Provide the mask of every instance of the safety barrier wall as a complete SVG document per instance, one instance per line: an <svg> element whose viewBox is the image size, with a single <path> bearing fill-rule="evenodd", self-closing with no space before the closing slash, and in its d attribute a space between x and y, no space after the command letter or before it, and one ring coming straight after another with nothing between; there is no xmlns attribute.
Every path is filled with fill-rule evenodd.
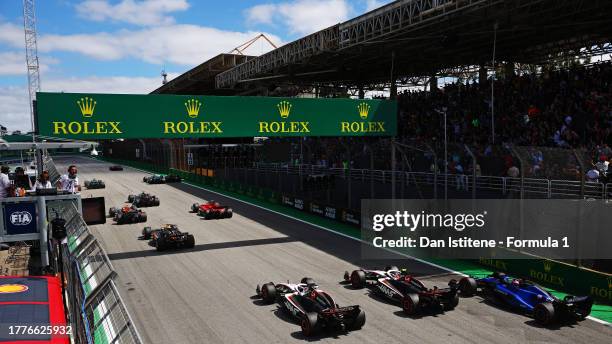
<svg viewBox="0 0 612 344"><path fill-rule="evenodd" d="M54 262L54 268L61 276L64 281L69 321L73 330L73 342L79 344L117 343L136 344L142 343L140 337L115 285L114 280L116 274L105 251L87 226L77 205L71 201L55 201L47 204L50 224L57 216L65 221L66 239L60 241L53 239L49 239L49 247L53 256L58 258ZM51 171L57 171L51 157L46 157L44 161L45 170Z"/></svg>
<svg viewBox="0 0 612 344"><path fill-rule="evenodd" d="M73 203L64 202L55 205L55 209L66 222L65 226L67 235L65 242L52 241L53 250L61 257L61 266L55 267L66 280L67 305L69 310L70 322L73 327L74 338L76 343L142 343L137 331L123 303L114 283L114 279L117 275L113 268L107 255L97 239L92 235L79 212Z"/></svg>

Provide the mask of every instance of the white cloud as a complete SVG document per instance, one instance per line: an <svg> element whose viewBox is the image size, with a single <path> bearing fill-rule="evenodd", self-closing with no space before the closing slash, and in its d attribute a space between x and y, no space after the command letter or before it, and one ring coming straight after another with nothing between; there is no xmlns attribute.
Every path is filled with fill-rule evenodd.
<svg viewBox="0 0 612 344"><path fill-rule="evenodd" d="M51 79L43 78L42 90L49 92L117 93L134 94L146 94L161 86L161 77L127 77L121 76L99 77L94 76L82 78L74 78ZM28 92L25 84L21 86L10 86L0 87L0 123L8 128L9 131L17 130L26 131L31 130L28 102ZM178 74L171 74L168 78L174 78Z"/></svg>
<svg viewBox="0 0 612 344"><path fill-rule="evenodd" d="M38 43L39 52L44 52L48 53L60 51L76 53L99 60L117 60L125 58L130 58L154 64L171 63L190 66L196 65L216 55L226 52L256 36L260 32L248 32L226 31L213 28L194 25L169 25L135 30L121 30L114 32L104 32L89 34L77 34L67 35L45 34L39 36ZM23 48L23 39L17 42L14 38L14 34L0 33L0 43L6 43L17 48ZM247 50L246 54L258 54L269 51L270 47L265 46L263 51ZM4 27L13 33L15 24L6 23L0 24L0 28ZM275 44L280 45L281 39L274 35L266 34Z"/></svg>
<svg viewBox="0 0 612 344"><path fill-rule="evenodd" d="M390 2L390 0L366 0L366 12L368 12L375 9L380 7Z"/></svg>
<svg viewBox="0 0 612 344"><path fill-rule="evenodd" d="M284 2L276 4L267 4L257 5L246 10L246 16L249 24L269 24L280 23L287 27L292 34L309 34L344 21L348 19L353 9L347 0L297 0L289 2Z"/></svg>
<svg viewBox="0 0 612 344"><path fill-rule="evenodd" d="M25 47L25 41L23 27L7 22L4 23L0 22L0 41L8 44L12 46L21 47Z"/></svg>
<svg viewBox="0 0 612 344"><path fill-rule="evenodd" d="M141 1L133 0L123 0L116 4L112 4L107 0L87 0L75 6L78 14L81 18L97 21L104 21L108 20L118 22L124 22L137 25L149 26L152 25L166 25L174 23L174 18L166 14L185 10L190 7L186 0L145 0Z"/></svg>
<svg viewBox="0 0 612 344"><path fill-rule="evenodd" d="M0 76L5 75L25 75L26 71L25 52L16 52L12 51L10 52L0 52L0 61L3 61L0 65ZM53 57L43 56L45 57L40 57L39 61L44 61L44 63L41 63L39 67L42 72L49 70L49 65L58 63L59 61Z"/></svg>

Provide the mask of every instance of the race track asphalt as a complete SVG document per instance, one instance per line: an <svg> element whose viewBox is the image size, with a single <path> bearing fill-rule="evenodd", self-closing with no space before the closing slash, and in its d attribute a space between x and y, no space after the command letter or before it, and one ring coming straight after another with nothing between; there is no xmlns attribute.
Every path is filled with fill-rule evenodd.
<svg viewBox="0 0 612 344"><path fill-rule="evenodd" d="M98 178L106 182L106 190L83 190L82 196L105 196L106 207L123 205L129 194L144 191L157 195L161 201L160 207L144 208L148 215L147 225L155 227L165 223L177 224L181 230L194 234L197 246L190 250L158 253L144 241L136 240L145 224L115 225L108 219L107 224L91 226L92 231L103 244L118 275L116 282L121 293L145 343L298 343L306 341L331 343L611 343L612 328L590 320L576 324L543 329L530 318L489 304L479 297L462 298L454 311L411 318L405 316L399 306L387 303L365 290L354 290L340 283L344 272L361 266L369 268L381 267L389 261L361 261L360 243L298 221L185 184L149 185L142 182L143 172L126 167L123 172L108 171L110 164L79 157L71 158L63 157L54 159L62 172L71 163L78 165L81 184L85 179ZM278 310L276 305L264 305L254 297L256 285L267 282L298 281L305 276L312 277L342 305L359 304L366 313L367 322L362 330L343 334L328 333L309 339L302 337L299 325ZM390 262L410 270L428 285L445 286L450 279L457 276L420 262L403 260ZM234 218L221 220L204 220L188 212L191 203L214 199L234 208Z"/></svg>

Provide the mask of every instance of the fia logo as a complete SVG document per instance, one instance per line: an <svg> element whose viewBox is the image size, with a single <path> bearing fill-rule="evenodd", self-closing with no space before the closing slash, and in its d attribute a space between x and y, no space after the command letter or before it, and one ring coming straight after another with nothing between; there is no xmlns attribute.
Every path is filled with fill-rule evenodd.
<svg viewBox="0 0 612 344"><path fill-rule="evenodd" d="M16 212L13 212L10 216L10 220L13 225L22 226L24 226L30 224L32 220L32 216L30 212L24 211L20 211Z"/></svg>

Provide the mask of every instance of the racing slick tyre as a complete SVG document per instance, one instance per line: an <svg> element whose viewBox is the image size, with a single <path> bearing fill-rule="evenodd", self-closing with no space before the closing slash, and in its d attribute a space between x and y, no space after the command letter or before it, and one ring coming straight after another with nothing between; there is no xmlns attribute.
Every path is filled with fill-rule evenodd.
<svg viewBox="0 0 612 344"><path fill-rule="evenodd" d="M195 240L194 236L190 234L191 235L187 235L185 239L185 248L193 248L195 245Z"/></svg>
<svg viewBox="0 0 612 344"><path fill-rule="evenodd" d="M128 202L134 202L135 196L136 195L128 195Z"/></svg>
<svg viewBox="0 0 612 344"><path fill-rule="evenodd" d="M193 203L191 206L191 212L196 213L198 212L199 204L197 203Z"/></svg>
<svg viewBox="0 0 612 344"><path fill-rule="evenodd" d="M312 278L308 277L304 277L302 278L300 283L309 285L312 284L316 284L315 280Z"/></svg>
<svg viewBox="0 0 612 344"><path fill-rule="evenodd" d="M139 222L146 222L147 220L147 215L146 213L142 213L138 215L137 220Z"/></svg>
<svg viewBox="0 0 612 344"><path fill-rule="evenodd" d="M554 305L550 302L546 302L538 304L534 307L534 317L537 322L542 325L548 325L552 323L554 319L555 314Z"/></svg>
<svg viewBox="0 0 612 344"><path fill-rule="evenodd" d="M151 238L152 228L149 226L145 226L142 231L142 235L143 239L149 239Z"/></svg>
<svg viewBox="0 0 612 344"><path fill-rule="evenodd" d="M362 270L354 270L351 274L350 279L352 287L356 289L359 289L364 287L366 283L366 275L364 271Z"/></svg>
<svg viewBox="0 0 612 344"><path fill-rule="evenodd" d="M459 289L462 295L463 296L467 297L471 296L475 294L477 290L477 285L476 280L470 277L463 277L459 282Z"/></svg>
<svg viewBox="0 0 612 344"><path fill-rule="evenodd" d="M265 303L270 304L274 302L276 298L276 288L273 283L265 283L267 284L263 284L261 290L261 294L262 298Z"/></svg>
<svg viewBox="0 0 612 344"><path fill-rule="evenodd" d="M398 270L400 269L396 266L392 266L394 265L390 266L386 266L385 268L385 271L394 270L400 271Z"/></svg>
<svg viewBox="0 0 612 344"><path fill-rule="evenodd" d="M85 187L88 188L90 183L89 181L85 181L84 184Z"/></svg>
<svg viewBox="0 0 612 344"><path fill-rule="evenodd" d="M227 212L225 217L228 218L232 218L233 216L233 211L228 211L230 212Z"/></svg>
<svg viewBox="0 0 612 344"><path fill-rule="evenodd" d="M161 238L157 238L156 243L156 247L157 251L162 251L166 250L167 246L167 244L164 238L160 237Z"/></svg>
<svg viewBox="0 0 612 344"><path fill-rule="evenodd" d="M160 203L159 199L156 199L153 203L152 202L153 206L159 206L160 204Z"/></svg>
<svg viewBox="0 0 612 344"><path fill-rule="evenodd" d="M459 302L459 298L458 294L455 293L448 301L449 302L444 303L443 306L444 311L448 311L452 310L457 306Z"/></svg>
<svg viewBox="0 0 612 344"><path fill-rule="evenodd" d="M147 176L143 177L142 181L145 182L147 182L147 177L145 177Z"/></svg>
<svg viewBox="0 0 612 344"><path fill-rule="evenodd" d="M300 323L302 331L302 334L307 337L313 336L317 331L317 327L318 317L317 313L313 312L309 312L303 315Z"/></svg>
<svg viewBox="0 0 612 344"><path fill-rule="evenodd" d="M111 207L110 209L109 207L109 215L110 217L114 217L115 215L118 211L119 210L115 207Z"/></svg>
<svg viewBox="0 0 612 344"><path fill-rule="evenodd" d="M417 312L420 299L418 294L411 293L405 295L401 302L403 311L407 315L413 315Z"/></svg>
<svg viewBox="0 0 612 344"><path fill-rule="evenodd" d="M366 319L365 312L362 310L361 309L359 313L356 317L354 321L351 325L349 329L350 330L358 330L362 328L365 323Z"/></svg>

